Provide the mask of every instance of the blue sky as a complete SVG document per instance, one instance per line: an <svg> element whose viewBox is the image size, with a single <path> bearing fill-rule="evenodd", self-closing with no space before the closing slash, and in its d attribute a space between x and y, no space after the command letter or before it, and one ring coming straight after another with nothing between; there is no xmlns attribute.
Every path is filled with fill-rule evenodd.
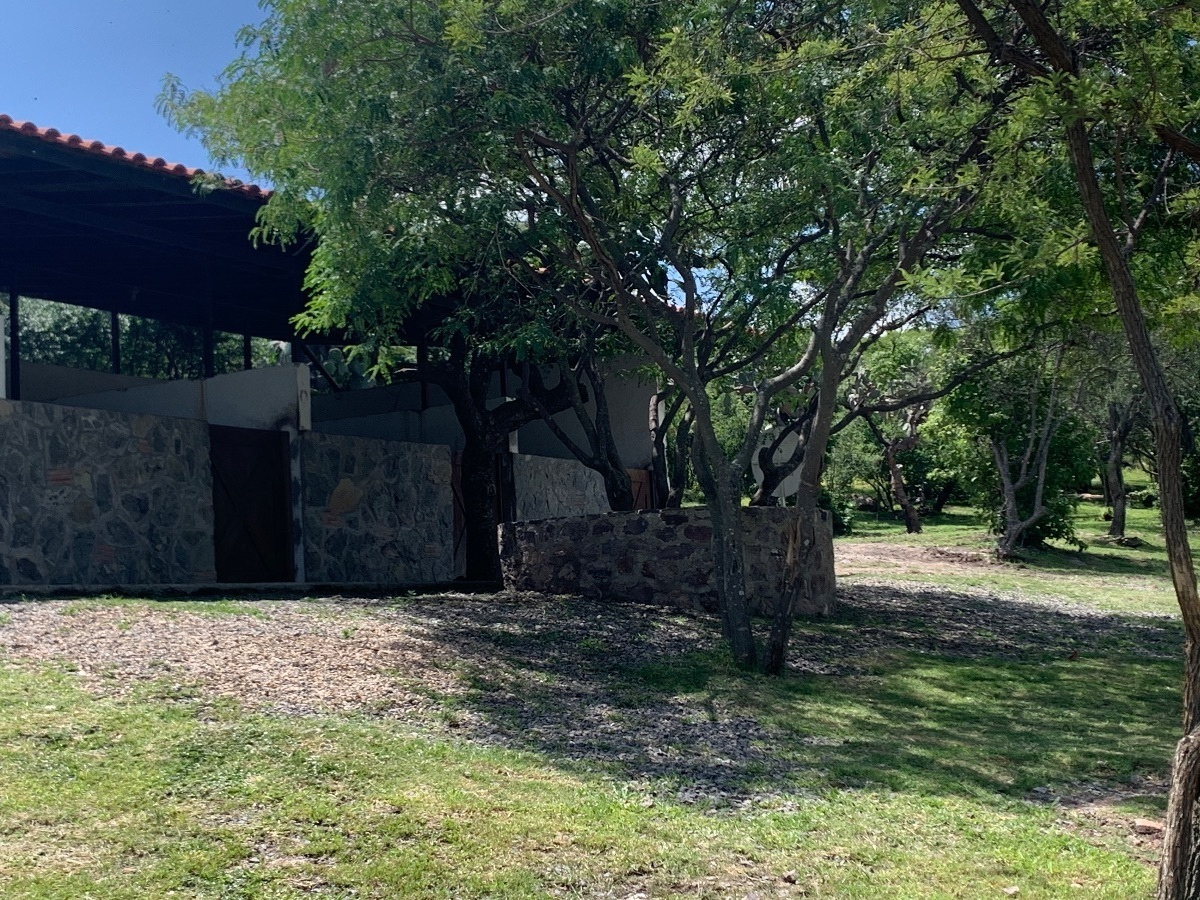
<svg viewBox="0 0 1200 900"><path fill-rule="evenodd" d="M0 57L0 113L150 155L207 169L212 166L201 144L176 132L155 112L155 102L165 73L177 74L188 88L212 86L218 73L237 55L236 34L241 26L263 19L256 0L194 0L188 4L157 0L0 0L0 34L5 35ZM243 178L244 172L225 172Z"/></svg>

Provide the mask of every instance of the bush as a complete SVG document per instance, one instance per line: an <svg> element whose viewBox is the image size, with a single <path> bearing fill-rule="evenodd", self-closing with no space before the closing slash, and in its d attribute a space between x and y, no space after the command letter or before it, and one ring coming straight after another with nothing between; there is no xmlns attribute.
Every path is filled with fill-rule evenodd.
<svg viewBox="0 0 1200 900"><path fill-rule="evenodd" d="M1157 505L1158 498L1156 492L1151 489L1140 489L1131 491L1126 494L1126 501L1130 505L1148 509L1153 508Z"/></svg>
<svg viewBox="0 0 1200 900"><path fill-rule="evenodd" d="M823 487L818 502L819 508L829 511L831 515L833 532L834 536L843 536L851 534L853 529L853 523L854 507L849 497L838 499L827 488Z"/></svg>

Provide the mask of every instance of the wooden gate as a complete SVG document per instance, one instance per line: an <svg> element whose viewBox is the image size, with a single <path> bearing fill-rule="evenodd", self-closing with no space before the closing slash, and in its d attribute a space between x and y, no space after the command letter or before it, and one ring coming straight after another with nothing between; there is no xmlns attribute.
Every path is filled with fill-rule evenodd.
<svg viewBox="0 0 1200 900"><path fill-rule="evenodd" d="M630 477L633 496L633 510L647 510L656 508L654 495L652 474L649 469L626 469L627 473Z"/></svg>
<svg viewBox="0 0 1200 900"><path fill-rule="evenodd" d="M291 524L290 470L287 433L221 426L210 426L211 457L213 478L214 530L216 574L219 582L281 582L294 580L294 569Z"/></svg>

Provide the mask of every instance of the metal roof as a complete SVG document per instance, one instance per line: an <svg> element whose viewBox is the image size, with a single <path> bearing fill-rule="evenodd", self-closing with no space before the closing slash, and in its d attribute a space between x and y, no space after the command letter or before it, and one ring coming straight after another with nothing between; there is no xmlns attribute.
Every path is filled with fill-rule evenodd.
<svg viewBox="0 0 1200 900"><path fill-rule="evenodd" d="M303 308L302 278L310 257L307 247L252 246L249 235L268 193L255 186L229 180L209 191L198 192L193 180L202 171L0 115L0 287L20 294L217 330L287 340L293 335L289 319Z"/></svg>

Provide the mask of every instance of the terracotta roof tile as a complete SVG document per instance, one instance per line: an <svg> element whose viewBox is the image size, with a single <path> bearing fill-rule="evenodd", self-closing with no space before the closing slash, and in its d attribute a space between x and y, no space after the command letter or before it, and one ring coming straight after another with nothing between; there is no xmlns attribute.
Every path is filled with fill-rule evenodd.
<svg viewBox="0 0 1200 900"><path fill-rule="evenodd" d="M32 122L15 120L11 116L0 114L0 131L16 132L37 137L44 141L102 156L128 164L189 178L204 174L204 170L166 161L160 157L151 158L141 153L130 153L121 147L107 145L100 141L88 141L75 134L64 135L56 128L41 128ZM224 185L227 189L255 197L268 197L270 192L252 184L247 184L235 179L224 179Z"/></svg>

